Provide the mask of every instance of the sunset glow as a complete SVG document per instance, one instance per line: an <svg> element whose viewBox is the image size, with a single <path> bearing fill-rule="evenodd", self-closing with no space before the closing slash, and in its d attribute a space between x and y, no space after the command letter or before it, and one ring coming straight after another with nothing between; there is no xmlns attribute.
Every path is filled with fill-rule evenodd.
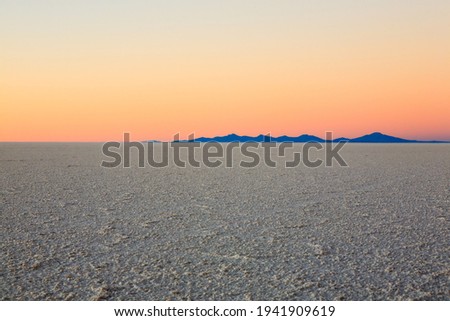
<svg viewBox="0 0 450 321"><path fill-rule="evenodd" d="M335 136L353 137L376 131L411 139L450 139L450 1L237 1L226 1L96 1L1 1L0 10L0 141L96 141L121 140L124 132L130 132L133 139L171 139L175 133L211 136L233 133L252 135L263 133L294 135L306 133L323 137L326 131L333 131Z"/></svg>

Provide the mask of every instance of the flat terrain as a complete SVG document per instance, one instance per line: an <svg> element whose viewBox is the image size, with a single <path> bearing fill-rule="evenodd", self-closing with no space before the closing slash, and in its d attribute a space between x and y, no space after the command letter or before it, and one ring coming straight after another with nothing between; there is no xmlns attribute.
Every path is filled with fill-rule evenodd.
<svg viewBox="0 0 450 321"><path fill-rule="evenodd" d="M101 144L32 144L0 143L0 300L319 300L449 300L450 254L450 144L356 144L344 146L343 155L349 167L290 168L261 166L254 168L161 168L101 168Z"/></svg>

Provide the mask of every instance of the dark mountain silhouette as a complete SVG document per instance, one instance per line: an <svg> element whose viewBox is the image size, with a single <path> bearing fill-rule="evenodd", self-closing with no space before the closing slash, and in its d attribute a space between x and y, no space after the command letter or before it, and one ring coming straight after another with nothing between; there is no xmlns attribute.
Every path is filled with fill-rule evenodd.
<svg viewBox="0 0 450 321"><path fill-rule="evenodd" d="M355 143L450 143L449 141L438 141L434 140L432 141L410 140L392 136L388 135L379 132L375 132L370 134L355 138L348 140L348 142Z"/></svg>
<svg viewBox="0 0 450 321"><path fill-rule="evenodd" d="M342 142L340 141L345 142L349 142L350 140L349 138L343 137L339 137L341 138L334 139L333 142Z"/></svg>
<svg viewBox="0 0 450 321"><path fill-rule="evenodd" d="M249 142L259 142L270 141L269 137L264 135L260 135L255 137L247 136L240 136L233 133L225 136L217 136L213 138L209 138L203 137L197 138L193 141L198 142Z"/></svg>
<svg viewBox="0 0 450 321"><path fill-rule="evenodd" d="M250 136L241 136L233 133L225 136L218 136L210 138L206 137L195 138L194 140L183 140L179 142L217 142L221 143L238 142L242 143L247 142L279 142L277 143L286 142L303 143L310 142L320 142L318 143L326 142L326 140L316 136L304 134L302 135L293 137L284 135L279 137L272 137L269 135L259 135L254 137ZM376 132L355 138L350 138L342 137L332 140L332 142L339 142L343 141L351 143L450 143L447 141L428 141L410 140L388 135L379 132Z"/></svg>
<svg viewBox="0 0 450 321"><path fill-rule="evenodd" d="M297 137L281 136L277 138L272 138L272 141L279 142L325 142L325 140L316 136L304 134L302 135Z"/></svg>
<svg viewBox="0 0 450 321"><path fill-rule="evenodd" d="M254 137L250 136L241 136L234 134L223 136L219 136L211 138L201 137L194 140L190 140L191 143L192 141L199 142L221 142L219 143L226 142L324 142L325 140L315 136L309 135L303 135L296 137L283 136L277 137L272 137L268 135L259 135Z"/></svg>
<svg viewBox="0 0 450 321"><path fill-rule="evenodd" d="M366 135L356 138L350 139L349 142L360 143L404 143L417 142L419 141L413 140L409 140L396 137L383 134L379 132L374 132L374 133Z"/></svg>

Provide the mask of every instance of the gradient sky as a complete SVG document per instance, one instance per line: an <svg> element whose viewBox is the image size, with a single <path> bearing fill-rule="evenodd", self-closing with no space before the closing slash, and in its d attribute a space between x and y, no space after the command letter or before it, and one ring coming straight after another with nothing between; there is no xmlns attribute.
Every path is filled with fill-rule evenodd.
<svg viewBox="0 0 450 321"><path fill-rule="evenodd" d="M307 133L323 137L326 131L333 131L336 136L353 137L376 131L406 138L450 140L450 0L389 0L367 1L280 0L126 1L112 0L106 1L40 1L0 0L0 141L96 141L121 140L124 132L130 132L132 140L155 139L171 139L177 131L184 137L193 132L198 136L212 136L233 133L252 135L263 133L295 135Z"/></svg>

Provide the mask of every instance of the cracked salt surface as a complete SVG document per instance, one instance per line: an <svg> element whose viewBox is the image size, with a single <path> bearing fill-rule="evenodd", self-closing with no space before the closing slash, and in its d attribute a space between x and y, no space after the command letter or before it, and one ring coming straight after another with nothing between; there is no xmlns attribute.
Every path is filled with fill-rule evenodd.
<svg viewBox="0 0 450 321"><path fill-rule="evenodd" d="M221 168L106 169L101 167L101 146L97 144L13 144L0 144L0 210L1 218L0 299L5 300L363 300L449 300L450 254L449 230L450 198L450 151L449 145L406 144L346 145L343 156L350 166L312 169L300 167L292 169L259 167L251 169Z"/></svg>

